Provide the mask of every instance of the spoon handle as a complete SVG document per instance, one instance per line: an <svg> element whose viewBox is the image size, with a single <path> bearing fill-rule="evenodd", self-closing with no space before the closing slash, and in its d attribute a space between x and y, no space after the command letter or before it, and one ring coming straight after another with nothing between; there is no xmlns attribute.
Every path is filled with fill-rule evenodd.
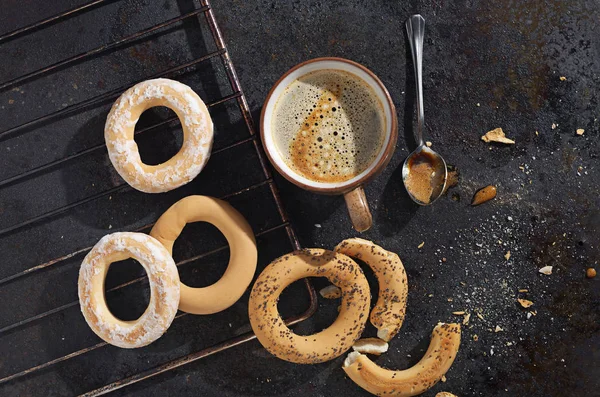
<svg viewBox="0 0 600 397"><path fill-rule="evenodd" d="M417 106L417 134L416 139L418 146L423 146L424 113L423 100L422 75L422 63L423 45L425 26L425 20L421 15L417 14L410 17L406 23L406 29L411 50L414 68L416 86Z"/></svg>

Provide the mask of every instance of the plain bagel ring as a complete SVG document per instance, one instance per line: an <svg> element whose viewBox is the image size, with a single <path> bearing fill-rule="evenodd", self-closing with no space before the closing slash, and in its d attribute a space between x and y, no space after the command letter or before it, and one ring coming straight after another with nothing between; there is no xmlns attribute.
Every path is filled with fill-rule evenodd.
<svg viewBox="0 0 600 397"><path fill-rule="evenodd" d="M174 261L167 251L156 239L141 233L120 232L104 236L85 257L80 268L78 284L78 292L81 310L90 328L103 340L113 345L124 348L136 348L150 344L164 334L174 319L179 301L179 276ZM148 276L151 294L148 309L135 321L124 321L117 318L110 312L105 301L104 282L110 263L134 257L144 268Z"/></svg>
<svg viewBox="0 0 600 397"><path fill-rule="evenodd" d="M249 315L252 328L261 344L271 353L284 360L296 363L307 364L321 363L336 358L351 348L360 337L365 327L370 305L370 294L368 282L359 266L350 258L345 255L322 249L305 249L282 256L274 261L260 274L251 292L249 304ZM279 314L277 305L280 294L290 283L307 277L325 277L342 290L342 301L338 317L331 326L315 334L306 336L298 335L288 328Z"/></svg>
<svg viewBox="0 0 600 397"><path fill-rule="evenodd" d="M145 193L157 193L169 191L190 182L200 173L209 158L213 140L213 124L206 106L197 94L189 87L179 82L167 79L154 79L139 83L129 89L120 96L109 112L105 126L105 139L110 160L118 173L132 187ZM166 162L158 165L146 165L141 160L137 145L134 139L134 128L140 116L145 110L157 106L165 106L174 111L181 122L183 133L183 144L178 153Z"/></svg>
<svg viewBox="0 0 600 397"><path fill-rule="evenodd" d="M228 266L222 278L212 285L202 288L193 288L181 283L180 287L181 295L179 306L179 310L193 314L212 314L225 310L234 304L243 294L251 282L256 270L257 260L257 250L253 231L243 216L225 201L205 196L188 196L171 206L158 220L152 229L150 234L163 244L167 251L172 254L173 245L187 223L203 221L216 226L226 238L230 247L230 257Z"/></svg>

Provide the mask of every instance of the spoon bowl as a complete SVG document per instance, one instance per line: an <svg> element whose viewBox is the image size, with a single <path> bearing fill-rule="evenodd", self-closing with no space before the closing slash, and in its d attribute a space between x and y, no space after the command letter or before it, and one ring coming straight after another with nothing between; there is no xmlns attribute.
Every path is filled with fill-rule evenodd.
<svg viewBox="0 0 600 397"><path fill-rule="evenodd" d="M443 158L436 152L424 145L421 145L408 156L404 162L402 170L402 179L411 199L421 206L430 205L441 196L445 189L447 181L447 167Z"/></svg>

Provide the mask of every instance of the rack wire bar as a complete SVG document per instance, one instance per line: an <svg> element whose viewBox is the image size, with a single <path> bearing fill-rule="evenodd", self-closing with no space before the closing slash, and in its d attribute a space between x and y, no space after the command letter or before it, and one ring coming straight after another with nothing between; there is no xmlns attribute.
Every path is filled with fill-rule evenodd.
<svg viewBox="0 0 600 397"><path fill-rule="evenodd" d="M79 301L77 300L50 310L25 319L4 327L0 329L0 336L15 329L23 326L76 305ZM63 260L70 258L78 254L91 250L94 247L88 247L76 251L61 258L49 262L42 267L39 265L31 269L40 270L56 264ZM178 266L194 261L221 251L230 246L226 245L205 253L199 254L181 261L175 264ZM221 197L221 199L226 199L242 192L261 187L271 181L264 181L247 188L245 188L241 191ZM116 286L106 291L108 292L117 290L133 283L146 279L146 277L141 277ZM257 233L256 236L261 236L267 233L289 225L286 220L281 224ZM153 226L155 222L145 225L133 231L140 232L144 230L149 229ZM8 277L13 280L21 276L21 272L19 274ZM33 270L27 269L25 274L30 274Z"/></svg>
<svg viewBox="0 0 600 397"><path fill-rule="evenodd" d="M120 96L125 90L138 83L149 79L153 79L168 76L191 67L195 65L219 55L223 50L216 51L195 59L183 64L135 81L132 83L107 92L103 94L70 106L65 107L47 115L42 116L0 132L0 142L17 133L25 129L30 128L36 125L45 123L62 116L65 116L96 105L113 100Z"/></svg>
<svg viewBox="0 0 600 397"><path fill-rule="evenodd" d="M0 286L19 278L40 270L45 269L83 253L87 252L94 247L90 246L75 251L63 256L32 267L15 274L6 277L0 280ZM273 180L266 180L249 187L246 187L236 192L227 194L227 195L221 197L222 201L253 189L261 187L267 184L269 185L270 189L273 189ZM246 138L233 144L226 148L223 148L212 153L217 153L238 145L242 144L254 139L253 136L249 138ZM134 230L134 232L139 232L151 228L155 223L151 223ZM286 222L288 220L281 218Z"/></svg>
<svg viewBox="0 0 600 397"><path fill-rule="evenodd" d="M8 81L4 83L0 84L0 91L6 90L26 81L45 75L62 68L81 62L98 54L112 50L163 28L174 24L198 15L209 8L206 6L172 19L112 42L83 53L71 57L48 66L26 74Z"/></svg>
<svg viewBox="0 0 600 397"><path fill-rule="evenodd" d="M113 2L116 0L96 0L78 7L73 8L45 19L26 26L12 31L0 36L0 43L32 31L60 21L69 17L103 4Z"/></svg>
<svg viewBox="0 0 600 397"><path fill-rule="evenodd" d="M14 374L5 377L0 379L0 385L48 367L57 363L76 357L80 355L104 346L109 343L102 342L90 347L84 348L53 360ZM61 306L41 314L4 328L0 329L0 334L7 332L26 324L40 319L47 316L78 305L79 301L77 300ZM176 263L178 267L183 265L226 250L229 246L225 245L204 253L183 260ZM118 285L105 292L112 292L137 283L143 284L148 282L147 277L143 276ZM282 228L286 228L290 225L286 222L260 232L255 235L259 237ZM174 320L188 315L188 313L181 312L177 314Z"/></svg>
<svg viewBox="0 0 600 397"><path fill-rule="evenodd" d="M0 230L0 236L13 232L24 227L50 218L87 203L108 195L112 194L124 189L132 189L127 183L123 183L110 189L85 198L59 208L47 212L19 223ZM246 138L222 148L213 151L212 154L217 154L231 148L238 146L251 140L253 140L253 137L249 138ZM236 93L212 103L210 106L236 98L241 94ZM59 160L60 163L71 159L67 157L66 159ZM156 126L152 126L151 130ZM102 148L104 145L100 145ZM148 129L143 130L147 131Z"/></svg>
<svg viewBox="0 0 600 397"><path fill-rule="evenodd" d="M142 372L80 395L82 397L88 397L104 395L120 389L175 369L230 348L243 344L256 338L254 332L247 332L226 342L192 353L180 358ZM299 315L285 321L287 326L291 326L301 322L307 318L305 315ZM306 278L304 282L311 292L311 300L316 300L316 293Z"/></svg>
<svg viewBox="0 0 600 397"><path fill-rule="evenodd" d="M21 180L51 169L70 161L91 153L102 148L106 147L106 143L102 142L89 148L65 157L31 169L27 171L0 181L0 188L13 184ZM174 116L149 126L133 132L135 136L151 130L171 124L176 124L181 122L177 116ZM236 92L206 105L209 109L210 108L241 96L241 92ZM218 149L212 152L216 153L222 150Z"/></svg>
<svg viewBox="0 0 600 397"><path fill-rule="evenodd" d="M235 99L250 136L239 140L212 152L216 154L246 143L252 143L265 180L221 197L227 199L267 184L282 222L258 233L257 237L281 229L285 231L293 249L300 249L300 243L289 221L273 179L266 157L258 141L249 107L213 12L209 0L199 0L200 8L110 43L0 84L0 91L59 69L68 67L118 47L170 25L203 14L209 27L217 50L185 63L129 84L61 109L0 132L0 142L18 133L60 117L113 100L132 85L143 80L171 75L192 67L201 62L219 56L222 62L233 93L211 103L210 107ZM246 342L255 338L251 331L203 349L88 392L83 395L90 396L105 394L191 363L200 359ZM96 0L0 36L0 44L16 37L21 36L116 0ZM0 230L0 237L21 228L63 213L76 207L129 187L123 184ZM87 155L104 147L102 143L0 181L0 188L15 184L25 179ZM0 379L1 385L95 350L108 344L101 342L89 347L73 352ZM0 286L56 265L89 251L93 247L86 247L0 279ZM77 300L23 320L0 329L0 335L77 305ZM288 325L296 324L311 316L317 309L316 291L306 278L304 284L308 292L310 301L306 312L285 320ZM221 246L213 250L196 255L178 262L179 266L225 250L228 246ZM136 132L141 133L177 122L177 117L171 117ZM147 278L142 276L122 283L108 290L114 291L136 283L147 283ZM136 231L147 230L154 223L140 227ZM188 314L179 313L177 319Z"/></svg>

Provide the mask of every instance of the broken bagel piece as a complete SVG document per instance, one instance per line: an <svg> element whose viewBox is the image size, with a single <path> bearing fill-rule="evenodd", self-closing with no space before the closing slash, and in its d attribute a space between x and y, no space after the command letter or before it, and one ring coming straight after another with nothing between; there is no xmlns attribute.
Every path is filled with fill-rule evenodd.
<svg viewBox="0 0 600 397"><path fill-rule="evenodd" d="M430 345L424 356L415 366L405 370L396 371L383 368L377 365L366 356L357 352L351 352L343 363L343 368L347 375L359 386L372 394L380 396L391 396L406 397L413 396L423 393L439 382L451 366L457 354L460 344L461 331L460 324L454 323L450 324L440 323L433 329Z"/></svg>

